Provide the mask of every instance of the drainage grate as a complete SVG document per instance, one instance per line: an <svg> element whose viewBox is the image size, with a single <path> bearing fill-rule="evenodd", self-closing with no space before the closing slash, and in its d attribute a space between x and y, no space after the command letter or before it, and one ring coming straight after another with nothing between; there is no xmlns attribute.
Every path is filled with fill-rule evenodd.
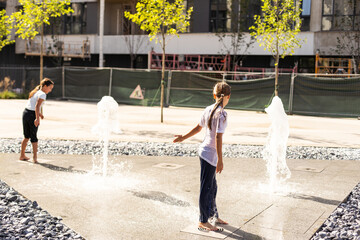
<svg viewBox="0 0 360 240"><path fill-rule="evenodd" d="M321 173L324 169L325 168L317 167L319 168L313 167L300 166L295 168L292 170L299 171L312 172L317 173Z"/></svg>
<svg viewBox="0 0 360 240"><path fill-rule="evenodd" d="M154 167L168 169L177 169L182 167L185 165L181 165L172 163L160 163L152 166Z"/></svg>

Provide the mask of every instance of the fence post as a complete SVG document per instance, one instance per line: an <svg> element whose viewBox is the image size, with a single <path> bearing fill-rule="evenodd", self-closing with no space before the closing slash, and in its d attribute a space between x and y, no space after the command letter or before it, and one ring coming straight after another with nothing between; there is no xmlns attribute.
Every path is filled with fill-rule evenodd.
<svg viewBox="0 0 360 240"><path fill-rule="evenodd" d="M166 103L166 107L169 107L170 105L169 100L170 102L170 90L171 84L172 72L170 69L168 73L168 77L167 92Z"/></svg>
<svg viewBox="0 0 360 240"><path fill-rule="evenodd" d="M62 98L65 99L65 68L63 65L62 70Z"/></svg>
<svg viewBox="0 0 360 240"><path fill-rule="evenodd" d="M27 67L23 66L23 78L21 86L22 88L22 92L25 93L26 89L26 68Z"/></svg>
<svg viewBox="0 0 360 240"><path fill-rule="evenodd" d="M112 82L113 68L111 68L110 71L109 87L109 96L111 96L111 90Z"/></svg>
<svg viewBox="0 0 360 240"><path fill-rule="evenodd" d="M294 84L295 74L293 70L291 77L291 82L289 96L289 102L288 111L289 115L292 115L293 101Z"/></svg>

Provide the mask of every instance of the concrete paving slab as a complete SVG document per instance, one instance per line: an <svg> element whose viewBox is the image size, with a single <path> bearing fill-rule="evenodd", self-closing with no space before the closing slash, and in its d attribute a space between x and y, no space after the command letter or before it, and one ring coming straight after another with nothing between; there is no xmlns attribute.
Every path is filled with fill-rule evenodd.
<svg viewBox="0 0 360 240"><path fill-rule="evenodd" d="M197 125L203 110L199 108L184 108L170 107L164 109L164 123L160 123L160 108L124 105L119 105L118 115L119 119L119 125L123 133L111 136L111 140L122 141L161 142L171 142L175 134L184 134ZM353 147L360 148L360 123L356 118L335 118L288 115L290 130L290 134L288 142L288 146L315 146L338 147ZM97 122L97 110L96 103L91 103L72 101L61 101L47 100L44 107L44 119L41 124L38 134L39 139L97 140L96 136L91 133L91 129ZM242 144L265 145L270 121L267 115L259 112L232 110L228 109L228 124L226 135L223 140L225 144ZM22 138L22 123L21 117L27 100L0 100L0 107L3 113L0 119L0 126L7 126L0 133L0 138ZM187 143L200 143L203 139L203 134L198 134L187 141Z"/></svg>
<svg viewBox="0 0 360 240"><path fill-rule="evenodd" d="M209 238L224 239L228 237L228 236L232 234L240 228L241 227L236 227L231 225L227 225L217 226L223 228L223 231L221 232L207 231L199 231L196 225L192 224L190 225L184 229L181 230L181 232L192 234L199 235Z"/></svg>
<svg viewBox="0 0 360 240"><path fill-rule="evenodd" d="M25 163L17 160L18 154L0 154L0 178L31 200L35 200L53 216L61 216L64 223L88 239L209 239L205 236L180 232L191 225L196 227L198 218L199 162L198 158L190 157L182 157L110 156L110 165L123 163L123 171L111 172L111 176L104 177L88 174L92 168L93 156L79 155L39 155L40 164ZM217 201L220 217L228 221L235 231L224 239L308 239L320 227L323 222L359 181L358 171L360 167L360 162L353 161L287 160L291 170L299 166L314 168L321 167L325 169L321 172L292 171L292 176L279 192L270 195L262 187L266 182L264 161L260 159L226 159L223 172L217 175L219 189ZM178 169L153 167L159 164L184 165Z"/></svg>

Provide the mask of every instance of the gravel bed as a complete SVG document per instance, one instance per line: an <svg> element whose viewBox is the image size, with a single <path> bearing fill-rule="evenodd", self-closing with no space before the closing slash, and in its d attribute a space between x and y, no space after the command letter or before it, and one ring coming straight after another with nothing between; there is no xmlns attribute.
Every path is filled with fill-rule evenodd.
<svg viewBox="0 0 360 240"><path fill-rule="evenodd" d="M61 217L53 217L39 206L36 201L31 201L27 199L10 187L4 182L0 180L0 239L5 240L15 240L26 239L35 240L40 239L44 240L57 239L85 239L65 225L61 223Z"/></svg>
<svg viewBox="0 0 360 240"><path fill-rule="evenodd" d="M324 223L316 233L310 240L335 239L349 239L360 240L360 182L352 191L344 202L340 204Z"/></svg>
<svg viewBox="0 0 360 240"><path fill-rule="evenodd" d="M167 143L141 142L109 142L109 155L131 155L154 156L198 156L198 144L189 144L183 143L179 144ZM287 150L287 158L292 159L308 159L331 160L360 160L360 148L342 148L310 147L290 146ZM38 148L39 153L54 154L62 154L91 155L93 154L98 155L102 154L102 144L98 141L57 140L40 140ZM230 144L224 144L223 149L223 153L224 157L237 158L262 158L261 152L264 146L252 145ZM0 139L0 152L5 153L19 153L20 149L21 139ZM31 152L31 147L28 143L27 151Z"/></svg>
<svg viewBox="0 0 360 240"><path fill-rule="evenodd" d="M0 180L0 212L1 216L0 233L0 239L33 239L81 239L81 237L61 223L59 218L51 217L47 212L43 210L34 202L27 200ZM312 239L316 240L321 239L351 239L360 240L360 182L353 190L348 197L331 215L314 235ZM180 144L166 143L140 142L109 142L109 155L116 155L168 156L198 156L198 144L188 144L184 143ZM339 148L290 146L287 150L287 158L292 159L344 160L360 160L360 148ZM102 144L98 141L58 140L40 140L38 149L39 153L54 154L98 155L102 154ZM255 145L225 144L223 148L224 157L235 158L262 158L261 153L264 147ZM21 139L12 139L0 139L0 153L19 153L20 149ZM31 152L30 144L28 144L27 151Z"/></svg>

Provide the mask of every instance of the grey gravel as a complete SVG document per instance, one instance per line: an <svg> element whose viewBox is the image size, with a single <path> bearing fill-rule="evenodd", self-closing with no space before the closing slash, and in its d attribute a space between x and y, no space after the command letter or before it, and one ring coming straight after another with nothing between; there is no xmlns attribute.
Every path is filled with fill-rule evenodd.
<svg viewBox="0 0 360 240"><path fill-rule="evenodd" d="M323 224L320 228L314 235L310 240L331 239L349 239L360 240L360 182L352 191L343 203L340 204Z"/></svg>
<svg viewBox="0 0 360 240"><path fill-rule="evenodd" d="M183 143L179 144L167 143L141 142L109 142L109 155L131 155L154 156L198 156L198 144L189 144ZM287 150L287 158L292 159L307 159L330 160L360 160L360 148L311 147L297 146L289 146ZM53 154L98 155L102 155L102 144L98 141L57 140L41 140L38 147L38 153ZM261 152L264 146L252 145L230 144L224 144L223 149L223 153L224 157L235 158L262 158ZM20 149L21 139L0 139L0 152L5 153L19 153ZM32 150L30 144L28 144L26 151L31 152Z"/></svg>
<svg viewBox="0 0 360 240"><path fill-rule="evenodd" d="M61 223L61 218L52 217L45 211L39 207L36 201L32 202L24 198L0 180L0 211L1 215L0 234L0 239L16 239L14 237L29 239L83 239L82 237ZM352 191L346 200L342 203L337 208L312 237L313 240L328 239L351 239L360 240L360 182ZM144 142L109 142L109 155L171 156L198 156L198 144L183 144ZM291 146L287 148L287 159L345 160L360 160L360 148L352 148L317 147ZM48 154L102 155L102 144L98 141L58 140L41 140L38 149L39 153ZM255 145L225 144L223 147L223 153L224 157L235 158L262 158L261 153L264 147ZM8 138L10 139L0 139L0 152L5 153L19 153L20 149L21 139ZM30 143L25 151L31 152Z"/></svg>
<svg viewBox="0 0 360 240"><path fill-rule="evenodd" d="M63 239L85 239L62 223L59 218L53 217L39 206L21 195L4 182L0 180L0 239L4 240L21 239L47 239Z"/></svg>

